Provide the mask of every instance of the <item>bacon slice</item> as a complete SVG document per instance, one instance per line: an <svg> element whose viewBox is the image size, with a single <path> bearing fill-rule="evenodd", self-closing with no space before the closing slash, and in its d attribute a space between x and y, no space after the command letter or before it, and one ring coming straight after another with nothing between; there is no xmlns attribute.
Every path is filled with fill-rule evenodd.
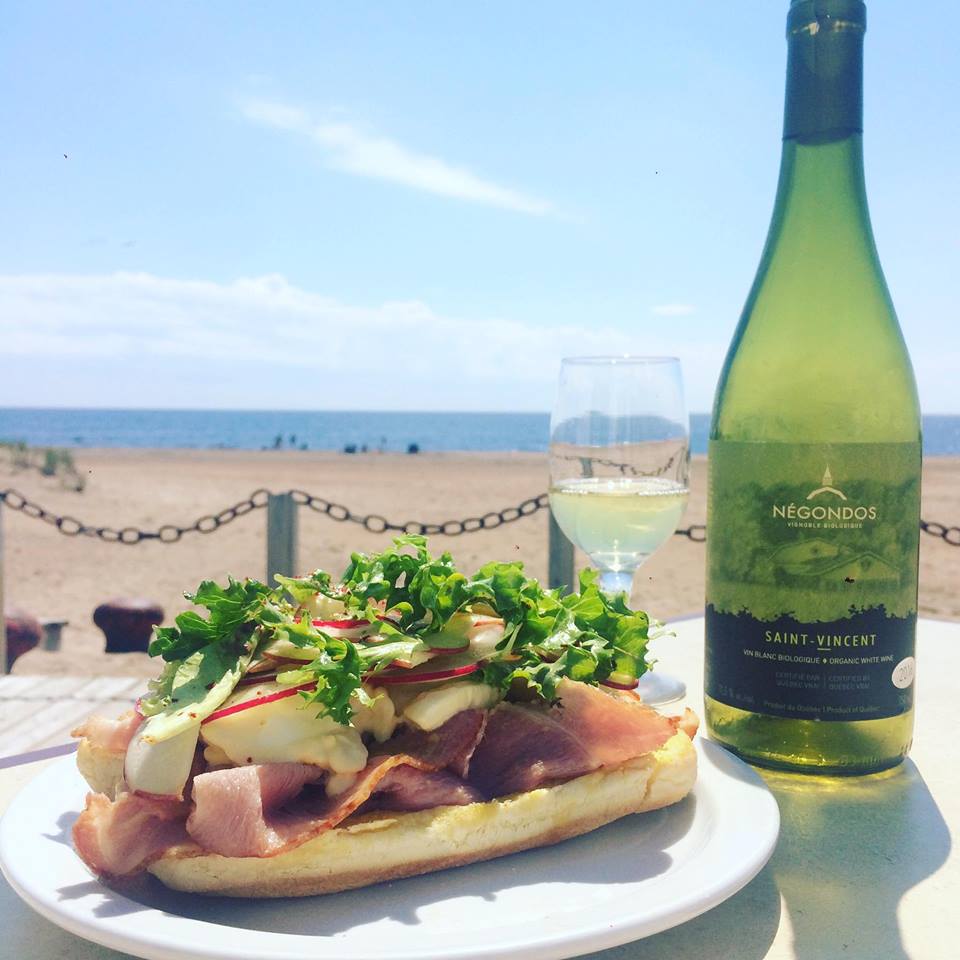
<svg viewBox="0 0 960 960"><path fill-rule="evenodd" d="M672 716L667 718L670 723L674 725L675 729L686 734L693 741L699 726L699 719L695 713L687 706L681 716Z"/></svg>
<svg viewBox="0 0 960 960"><path fill-rule="evenodd" d="M129 793L122 794L113 802L105 794L91 793L87 796L85 808L73 826L73 841L78 854L91 870L100 876L119 877L137 873L172 845L188 840L185 825L189 804L178 800L147 798Z"/></svg>
<svg viewBox="0 0 960 960"><path fill-rule="evenodd" d="M92 715L72 731L70 735L76 738L86 738L91 745L110 752L124 753L144 718L131 709L114 720L98 715Z"/></svg>
<svg viewBox="0 0 960 960"><path fill-rule="evenodd" d="M604 766L619 764L659 748L676 732L676 725L645 705L606 694L595 687L565 679L558 687L559 705L550 707L533 704L500 703L488 719L485 734L471 761L469 781L485 794L494 797L533 789L546 782L571 779Z"/></svg>
<svg viewBox="0 0 960 960"><path fill-rule="evenodd" d="M397 811L418 811L442 806L459 805L481 802L485 799L477 789L464 782L461 778L447 771L424 771L408 765L394 767L380 782L370 802L375 808Z"/></svg>

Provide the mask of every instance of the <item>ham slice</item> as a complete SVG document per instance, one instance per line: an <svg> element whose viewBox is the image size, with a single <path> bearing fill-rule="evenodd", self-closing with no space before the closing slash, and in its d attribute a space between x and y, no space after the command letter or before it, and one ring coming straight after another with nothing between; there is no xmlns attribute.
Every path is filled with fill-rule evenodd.
<svg viewBox="0 0 960 960"><path fill-rule="evenodd" d="M689 711L682 717L666 718L633 699L615 697L587 685L565 680L559 686L559 706L501 703L492 711L464 710L432 733L408 728L375 749L366 766L346 790L329 797L320 783L326 773L316 766L292 763L263 764L213 770L193 776L191 800L182 802L123 794L115 801L92 793L74 829L74 842L82 858L96 872L111 876L127 875L141 869L171 846L192 840L207 852L234 857L270 857L298 846L364 809L416 810L471 803L578 776L604 766L615 765L657 749L679 729L693 736L697 720ZM79 734L115 744L127 733L125 724L93 718L77 730ZM131 713L130 736L140 721Z"/></svg>
<svg viewBox="0 0 960 960"><path fill-rule="evenodd" d="M86 738L92 746L114 753L124 753L143 720L133 709L112 720L99 715L92 715L71 732L71 736L77 738Z"/></svg>
<svg viewBox="0 0 960 960"><path fill-rule="evenodd" d="M448 766L465 771L484 729L485 710L465 710L433 732L407 730L383 743L349 788L333 796L303 788L323 775L319 768L298 764L267 764L218 770L196 776L193 786L194 809L186 825L191 837L206 850L226 856L272 856L301 844L344 820L369 800L376 791L384 793L379 805L405 810L424 809L439 805L471 803L483 798L477 791L455 776L436 773Z"/></svg>
<svg viewBox="0 0 960 960"><path fill-rule="evenodd" d="M564 679L558 687L559 705L548 707L537 704L500 703L488 719L485 734L474 754L470 767L470 782L488 796L495 797L534 789L543 783L571 779L602 767L619 764L657 749L675 733L677 725L645 705L609 695L594 687Z"/></svg>
<svg viewBox="0 0 960 960"><path fill-rule="evenodd" d="M115 801L102 794L92 793L87 795L86 806L73 826L73 841L78 854L91 870L100 876L119 877L137 873L171 846L189 840L184 826L189 804L178 800L148 798L129 793L121 794Z"/></svg>
<svg viewBox="0 0 960 960"><path fill-rule="evenodd" d="M462 778L466 778L470 761L483 735L486 724L487 711L479 709L470 709L458 713L434 731L426 732L411 727L406 729L375 749L376 755L390 755L403 754L417 760L422 768L436 770L448 768Z"/></svg>
<svg viewBox="0 0 960 960"><path fill-rule="evenodd" d="M270 857L299 846L328 829L332 829L364 805L377 791L383 791L383 802L374 805L401 810L425 809L441 805L461 805L484 799L475 789L451 774L434 771L423 760L404 754L373 757L349 788L333 796L309 788L309 782L293 772L275 773L270 768L303 766L295 764L274 764L218 770L196 777L193 790L195 807L186 825L192 837L205 851L236 857ZM284 778L280 787L273 779ZM306 783L307 789L293 799Z"/></svg>
<svg viewBox="0 0 960 960"><path fill-rule="evenodd" d="M477 789L464 782L461 778L447 771L424 771L408 765L393 767L381 781L370 801L375 808L397 811L418 811L442 806L459 805L481 802L485 799Z"/></svg>
<svg viewBox="0 0 960 960"><path fill-rule="evenodd" d="M399 810L427 809L435 806L473 803L484 798L478 791L455 775L441 772L446 767L465 772L485 728L485 710L468 710L456 715L434 732L406 730L380 746L349 788L331 797L318 790L302 790L320 775L318 768L297 764L266 764L212 771L195 777L193 787L194 808L186 825L191 836L205 850L227 856L270 857L301 844L343 821L379 792L374 805Z"/></svg>
<svg viewBox="0 0 960 960"><path fill-rule="evenodd" d="M269 818L272 813L299 795L305 785L324 776L324 771L317 767L299 763L270 763L228 768L201 774L194 778L192 790L194 805L186 824L189 834L203 848L227 856L270 856L284 847L285 841Z"/></svg>

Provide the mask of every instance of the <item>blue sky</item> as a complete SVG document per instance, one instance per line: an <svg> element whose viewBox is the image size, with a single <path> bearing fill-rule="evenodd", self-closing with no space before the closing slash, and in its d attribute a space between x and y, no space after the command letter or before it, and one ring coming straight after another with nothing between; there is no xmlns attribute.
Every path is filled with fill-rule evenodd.
<svg viewBox="0 0 960 960"><path fill-rule="evenodd" d="M0 405L398 409L545 410L551 405L559 356L570 353L677 353L684 361L690 409L705 411L764 241L776 182L783 97L785 0L571 3L63 3L10 1L0 36L0 184L0 335L8 360L0 388ZM878 246L918 376L925 411L959 413L958 240L957 6L942 0L922 7L872 0L867 40L865 117L868 189Z"/></svg>

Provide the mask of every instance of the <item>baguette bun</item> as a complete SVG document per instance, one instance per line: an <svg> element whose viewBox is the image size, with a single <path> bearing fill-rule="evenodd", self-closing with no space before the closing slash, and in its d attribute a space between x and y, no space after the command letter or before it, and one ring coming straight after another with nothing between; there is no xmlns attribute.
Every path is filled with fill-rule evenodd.
<svg viewBox="0 0 960 960"><path fill-rule="evenodd" d="M77 766L81 774L95 792L104 794L111 799L115 799L116 794L123 782L125 753L112 751L96 744L84 736L80 741L77 751Z"/></svg>
<svg viewBox="0 0 960 960"><path fill-rule="evenodd" d="M173 848L147 868L167 886L181 891L242 897L284 897L331 893L485 860L578 836L630 814L654 810L681 801L692 788L696 775L696 752L688 735L678 732L657 751L619 766L602 769L563 783L486 802L403 813L379 811L358 815L291 850L269 858L234 858L208 853L191 844ZM102 769L97 778L109 784L110 770Z"/></svg>

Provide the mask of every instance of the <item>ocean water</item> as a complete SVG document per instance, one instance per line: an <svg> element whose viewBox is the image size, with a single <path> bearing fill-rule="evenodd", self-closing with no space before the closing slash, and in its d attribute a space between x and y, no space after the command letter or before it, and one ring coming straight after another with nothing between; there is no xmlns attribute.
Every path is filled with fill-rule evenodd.
<svg viewBox="0 0 960 960"><path fill-rule="evenodd" d="M232 411L0 408L0 440L21 440L33 446L74 447L138 447L216 449L258 449L302 447L340 451L349 446L371 450L404 451L413 443L422 451L545 451L548 441L549 415L536 413L321 412L315 411ZM960 415L932 415L923 418L925 456L960 456ZM709 414L695 413L691 415L691 448L694 454L706 453Z"/></svg>

